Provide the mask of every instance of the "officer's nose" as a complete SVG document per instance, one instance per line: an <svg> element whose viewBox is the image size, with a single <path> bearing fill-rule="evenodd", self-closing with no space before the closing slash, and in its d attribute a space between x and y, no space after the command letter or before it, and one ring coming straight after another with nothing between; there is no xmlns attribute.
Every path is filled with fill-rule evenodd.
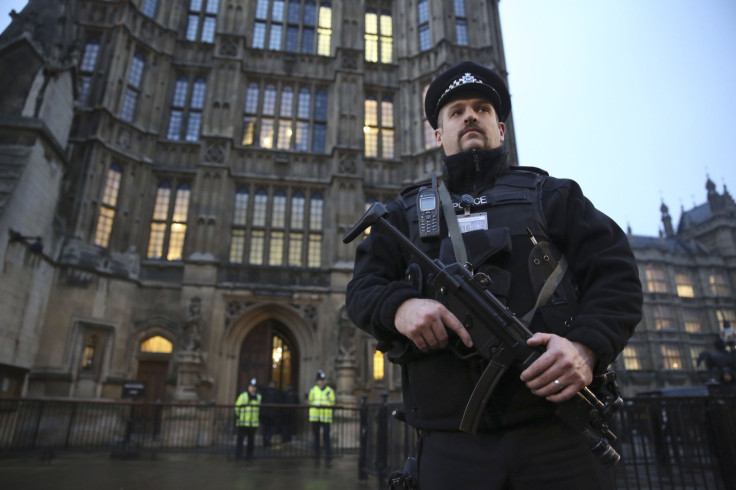
<svg viewBox="0 0 736 490"><path fill-rule="evenodd" d="M478 121L477 120L476 112L471 109L469 109L466 113L465 117L465 121L466 123Z"/></svg>

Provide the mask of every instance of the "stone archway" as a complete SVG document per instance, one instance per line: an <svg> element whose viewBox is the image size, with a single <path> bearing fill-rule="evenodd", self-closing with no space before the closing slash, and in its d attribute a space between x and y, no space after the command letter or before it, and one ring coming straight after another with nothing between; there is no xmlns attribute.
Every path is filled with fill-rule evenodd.
<svg viewBox="0 0 736 490"><path fill-rule="evenodd" d="M264 386L273 381L278 389L283 390L289 385L298 386L299 364L298 348L288 327L276 319L271 318L262 321L251 329L243 341L240 350L238 365L237 391L241 392L245 390L250 380L255 377L259 385Z"/></svg>
<svg viewBox="0 0 736 490"><path fill-rule="evenodd" d="M263 324L270 325L271 334L254 333L253 341L261 346L260 365L264 365L264 358L268 358L267 352L273 352L274 331L279 339L285 340L290 349L291 373L289 377L295 390L306 389L308 382L303 375L305 369L309 370L313 366L305 365L310 360L304 355L315 350L316 337L314 329L306 322L300 311L283 304L269 303L250 305L233 300L230 304L233 313L220 344L222 362L218 363L216 376L218 380L217 403L232 403L255 373L259 384L264 385L268 383L269 374L260 374L256 365L250 366L241 364L241 351L246 343L250 343L249 335ZM261 373L268 373L261 368ZM244 369L244 374L239 373Z"/></svg>

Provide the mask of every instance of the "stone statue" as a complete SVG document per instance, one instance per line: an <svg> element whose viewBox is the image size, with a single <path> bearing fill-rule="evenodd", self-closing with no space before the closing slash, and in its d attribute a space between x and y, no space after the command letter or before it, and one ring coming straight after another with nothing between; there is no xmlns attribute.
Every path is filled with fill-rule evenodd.
<svg viewBox="0 0 736 490"><path fill-rule="evenodd" d="M198 297L194 297L190 300L189 307L189 316L184 324L181 339L181 346L184 351L195 352L199 352L201 349L201 332L203 321L201 315L201 299Z"/></svg>

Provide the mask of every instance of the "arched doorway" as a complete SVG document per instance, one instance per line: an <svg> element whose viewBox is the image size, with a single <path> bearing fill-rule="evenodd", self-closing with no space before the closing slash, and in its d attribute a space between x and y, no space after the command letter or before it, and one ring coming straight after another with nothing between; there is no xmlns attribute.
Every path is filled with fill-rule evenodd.
<svg viewBox="0 0 736 490"><path fill-rule="evenodd" d="M272 380L281 392L291 385L298 391L298 354L296 344L288 328L279 321L272 319L268 319L255 326L248 334L244 340L240 350L238 370L238 393L245 390L250 380L255 377L259 386L265 386Z"/></svg>

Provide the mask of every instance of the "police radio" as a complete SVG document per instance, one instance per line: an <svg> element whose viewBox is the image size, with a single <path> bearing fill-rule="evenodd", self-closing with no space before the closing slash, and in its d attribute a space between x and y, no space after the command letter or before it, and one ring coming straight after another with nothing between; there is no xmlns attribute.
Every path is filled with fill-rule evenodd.
<svg viewBox="0 0 736 490"><path fill-rule="evenodd" d="M425 187L421 188L417 196L417 209L420 238L430 238L439 237L440 231L440 202L435 173L432 173L432 188Z"/></svg>

